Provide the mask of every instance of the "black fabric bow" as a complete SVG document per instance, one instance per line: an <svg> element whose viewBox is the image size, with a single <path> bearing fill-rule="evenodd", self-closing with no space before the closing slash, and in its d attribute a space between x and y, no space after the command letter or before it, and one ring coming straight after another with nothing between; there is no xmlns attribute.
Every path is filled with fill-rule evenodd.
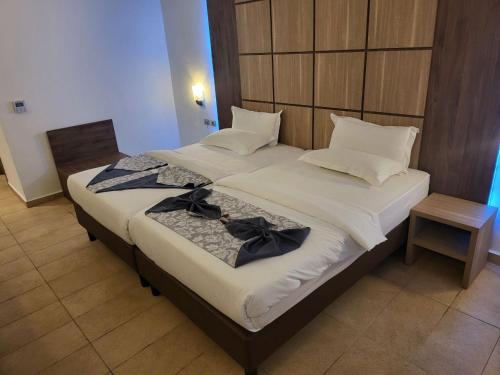
<svg viewBox="0 0 500 375"><path fill-rule="evenodd" d="M117 161L106 168L97 175L88 183L87 187L111 179L125 176L144 171L137 171L121 169L115 169L116 165L117 165L118 161ZM118 190L122 190L129 189L128 187L124 187L120 189L115 189L111 188L103 190L97 191L100 192ZM145 171L157 168L168 165L166 161L164 164L154 167L143 170ZM155 188L165 187L165 185L158 184ZM136 188L147 188L145 187L138 186L136 187L131 187L131 189ZM156 178L159 174L155 174ZM124 185L125 184L119 184Z"/></svg>
<svg viewBox="0 0 500 375"><path fill-rule="evenodd" d="M310 233L310 227L287 229L280 231L271 229L274 225L261 217L231 220L225 223L226 228L231 235L242 240L247 240L241 247L234 266L237 267L259 259L267 258L285 254L299 248Z"/></svg>
<svg viewBox="0 0 500 375"><path fill-rule="evenodd" d="M157 182L158 173L149 175L136 179L132 180L96 191L96 193L127 190L136 189L164 189L168 188L187 189L192 189L196 186L191 182L186 184L182 186L176 185L170 185L162 184Z"/></svg>
<svg viewBox="0 0 500 375"><path fill-rule="evenodd" d="M151 213L171 212L185 209L187 211L197 216L200 216L209 219L220 219L222 215L220 206L207 203L205 199L206 198L211 195L212 191L202 188L200 188L176 197L169 197L159 203L146 211L146 214Z"/></svg>

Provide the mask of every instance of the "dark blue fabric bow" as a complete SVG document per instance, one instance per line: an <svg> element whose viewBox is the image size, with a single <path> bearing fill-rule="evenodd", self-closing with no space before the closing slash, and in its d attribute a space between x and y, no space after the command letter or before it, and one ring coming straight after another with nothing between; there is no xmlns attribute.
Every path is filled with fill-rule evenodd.
<svg viewBox="0 0 500 375"><path fill-rule="evenodd" d="M197 216L200 216L209 219L220 219L222 215L221 210L219 206L207 203L205 199L213 192L204 188L200 188L176 197L169 197L159 203L146 211L146 214L151 213L171 212L185 209L187 211Z"/></svg>
<svg viewBox="0 0 500 375"><path fill-rule="evenodd" d="M128 170L122 169L115 169L116 164L117 166L118 161L117 161L106 168L97 175L88 183L87 187L107 180L115 178L129 175L134 174L139 172L137 171ZM128 189L126 186L125 188L117 189L110 188L105 190L101 190L97 192L117 190L123 190ZM145 169L147 170L157 168L168 165L166 161L164 164L157 166L153 168ZM159 185L155 187L165 187L165 185ZM137 188L142 188L140 187L134 187ZM157 177L157 173L155 176Z"/></svg>
<svg viewBox="0 0 500 375"><path fill-rule="evenodd" d="M235 268L258 259L272 257L288 253L299 248L310 233L310 227L286 229L279 231L271 229L274 225L266 220L262 217L256 217L252 218L231 220L225 223L226 228L230 234L237 238L247 241L241 247L235 263Z"/></svg>

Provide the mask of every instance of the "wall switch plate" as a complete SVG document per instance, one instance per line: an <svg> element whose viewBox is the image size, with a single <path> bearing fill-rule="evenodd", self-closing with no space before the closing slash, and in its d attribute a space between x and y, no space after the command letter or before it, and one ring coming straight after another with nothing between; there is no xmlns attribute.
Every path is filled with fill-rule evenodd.
<svg viewBox="0 0 500 375"><path fill-rule="evenodd" d="M26 108L24 100L17 100L12 102L13 111L16 113L21 113L26 112Z"/></svg>
<svg viewBox="0 0 500 375"><path fill-rule="evenodd" d="M209 126L217 127L215 126L217 126L217 122L215 120L205 119L204 120L204 125Z"/></svg>
<svg viewBox="0 0 500 375"><path fill-rule="evenodd" d="M217 126L217 122L215 120L211 120L210 122L210 126L216 127Z"/></svg>
<svg viewBox="0 0 500 375"><path fill-rule="evenodd" d="M204 125L209 126L210 126L210 122L212 122L208 119L204 119Z"/></svg>

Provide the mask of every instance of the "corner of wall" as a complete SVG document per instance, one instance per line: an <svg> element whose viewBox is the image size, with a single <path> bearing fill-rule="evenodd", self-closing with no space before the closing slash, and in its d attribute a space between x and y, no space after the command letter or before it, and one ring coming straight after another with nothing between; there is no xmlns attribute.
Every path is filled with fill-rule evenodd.
<svg viewBox="0 0 500 375"><path fill-rule="evenodd" d="M0 158L2 161L5 172L10 186L17 194L20 198L26 202L26 198L19 175L17 171L15 163L3 128L2 122L0 120Z"/></svg>

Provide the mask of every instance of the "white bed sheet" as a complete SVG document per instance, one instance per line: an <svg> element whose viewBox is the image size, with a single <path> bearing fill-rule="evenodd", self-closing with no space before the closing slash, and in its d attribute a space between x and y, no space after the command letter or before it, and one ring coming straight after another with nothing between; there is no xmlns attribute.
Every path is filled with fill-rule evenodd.
<svg viewBox="0 0 500 375"><path fill-rule="evenodd" d="M176 196L188 191L183 189L139 189L108 192L96 194L90 191L86 187L91 180L107 166L103 166L71 175L68 179L68 189L74 201L78 204L91 216L108 229L128 243L133 244L128 228L131 216L143 209L159 202L167 197ZM231 151L216 147L194 144L174 150L162 150L154 151L147 153L160 159L165 160L174 165L179 165L190 169L209 178L213 181L240 172L250 172L269 165L297 159L305 152L301 149L281 144L274 147L265 147L248 156L241 156Z"/></svg>
<svg viewBox="0 0 500 375"><path fill-rule="evenodd" d="M169 229L144 215L144 211L138 213L131 219L130 226L131 235L139 248L160 267L175 277L228 317L249 331L258 331L281 315L325 282L352 264L365 251L346 232L322 220L241 191L216 185L215 189L233 195L250 203L260 206L273 213L285 216L312 228L311 233L300 249L282 256L258 261L233 269L215 257ZM377 212L387 233L409 216L409 209L428 195L429 175L412 169L408 174L396 177L389 183L371 193L371 198L362 201L371 210ZM363 181L347 175L330 176L337 181L338 187L347 186L354 190L351 199L357 199L363 194L368 194Z"/></svg>

